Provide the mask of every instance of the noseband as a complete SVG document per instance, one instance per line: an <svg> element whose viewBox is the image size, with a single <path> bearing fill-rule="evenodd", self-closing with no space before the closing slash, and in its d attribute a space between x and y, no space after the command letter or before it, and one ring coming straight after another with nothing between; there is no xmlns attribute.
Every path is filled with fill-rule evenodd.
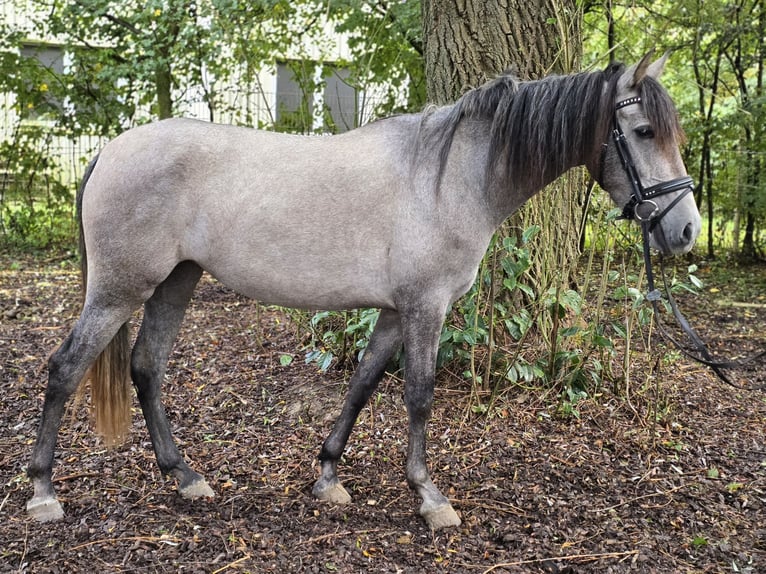
<svg viewBox="0 0 766 574"><path fill-rule="evenodd" d="M629 200L623 208L620 219L635 219L642 224L647 224L650 233L667 213L694 189L693 178L686 176L666 181L649 187L644 187L642 183L631 154L626 137L619 124L617 117L617 111L628 106L641 103L641 97L637 96L620 101L616 104L613 119L612 138L623 168L630 182L631 188L631 195ZM654 199L660 196L672 193L682 191L662 212Z"/></svg>

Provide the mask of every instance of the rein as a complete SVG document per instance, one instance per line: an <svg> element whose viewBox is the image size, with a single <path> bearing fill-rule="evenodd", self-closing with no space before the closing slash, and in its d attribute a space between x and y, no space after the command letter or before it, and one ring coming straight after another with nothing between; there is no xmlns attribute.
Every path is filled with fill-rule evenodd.
<svg viewBox="0 0 766 574"><path fill-rule="evenodd" d="M741 367L747 363L766 355L766 350L744 360L720 361L714 359L705 343L691 326L678 307L667 283L663 258L660 259L660 270L667 300L676 320L691 343L691 347L687 347L679 342L669 333L660 320L659 304L662 299L662 293L655 285L654 270L652 265L650 249L650 234L663 217L694 189L693 179L688 176L677 178L644 188L630 152L625 134L619 126L616 111L627 106L641 103L641 97L637 96L618 102L615 107L612 136L619 158L631 185L631 197L623 209L619 219L634 219L640 223L642 232L644 265L646 269L648 290L646 299L651 302L660 333L687 357L709 367L723 382L740 390L766 390L766 385L746 387L735 384L722 370ZM682 192L661 212L654 198L678 191Z"/></svg>

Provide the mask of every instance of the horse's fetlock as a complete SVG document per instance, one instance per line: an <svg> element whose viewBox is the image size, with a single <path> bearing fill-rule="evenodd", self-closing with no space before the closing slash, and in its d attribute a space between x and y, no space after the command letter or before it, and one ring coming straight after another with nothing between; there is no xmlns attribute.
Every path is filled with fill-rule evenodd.
<svg viewBox="0 0 766 574"><path fill-rule="evenodd" d="M407 482L410 488L414 490L418 490L426 483L430 482L430 477L427 470L407 470Z"/></svg>

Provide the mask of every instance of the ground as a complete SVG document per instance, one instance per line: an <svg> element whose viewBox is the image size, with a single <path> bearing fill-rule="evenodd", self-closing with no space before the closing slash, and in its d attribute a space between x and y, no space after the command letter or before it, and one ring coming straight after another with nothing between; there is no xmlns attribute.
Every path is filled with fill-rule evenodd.
<svg viewBox="0 0 766 574"><path fill-rule="evenodd" d="M32 491L25 472L37 426L46 379L45 358L64 337L79 307L79 279L68 258L12 260L7 255L0 259L0 485L0 572L477 572L639 572L766 572L766 393L726 387L705 368L657 348L659 373L647 380L645 365L633 364L631 381L578 404L579 417L562 415L555 399L534 389L510 388L488 414L473 413L470 388L447 371L441 372L428 445L433 478L451 500L464 523L459 527L432 533L416 512L420 502L404 482L405 419L400 378L389 375L356 425L339 473L354 500L347 506L331 506L312 499L311 488L319 473L316 455L340 407L347 374L333 369L324 374L303 362L295 330L283 314L242 299L207 277L198 290L170 362L164 400L180 447L194 468L203 473L217 494L213 499L189 503L177 496L174 483L158 472L145 427L137 411L130 442L114 450L105 449L89 429L86 408L76 409L62 425L53 477L67 516L61 522L39 525L27 518L24 507ZM747 353L766 344L766 268L727 266L724 278L703 267L699 275L708 282L700 296L682 300L703 335L722 351ZM740 383L765 384L763 363L736 375ZM287 353L297 357L289 366L279 359Z"/></svg>

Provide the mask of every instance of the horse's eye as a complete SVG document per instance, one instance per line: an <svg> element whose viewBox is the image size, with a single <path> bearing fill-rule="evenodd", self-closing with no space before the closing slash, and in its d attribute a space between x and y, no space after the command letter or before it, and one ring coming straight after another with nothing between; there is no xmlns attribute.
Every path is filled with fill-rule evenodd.
<svg viewBox="0 0 766 574"><path fill-rule="evenodd" d="M651 127L647 125L643 125L634 129L634 131L639 138L646 139L650 139L654 137L654 133Z"/></svg>

